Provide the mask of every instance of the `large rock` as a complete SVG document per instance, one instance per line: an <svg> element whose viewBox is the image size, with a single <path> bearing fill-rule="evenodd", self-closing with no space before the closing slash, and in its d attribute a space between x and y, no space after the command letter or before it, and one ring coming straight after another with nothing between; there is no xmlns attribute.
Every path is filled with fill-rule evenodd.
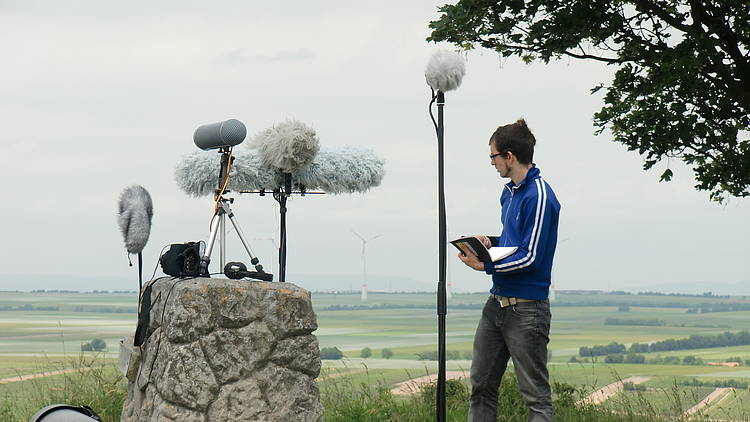
<svg viewBox="0 0 750 422"><path fill-rule="evenodd" d="M148 338L141 348L140 366L128 383L128 397L121 416L121 422L150 421L322 421L323 411L315 378L320 374L320 359L317 338L311 333L318 328L309 292L290 283L271 283L202 278L184 279L161 278L154 282L151 297L152 304Z"/></svg>

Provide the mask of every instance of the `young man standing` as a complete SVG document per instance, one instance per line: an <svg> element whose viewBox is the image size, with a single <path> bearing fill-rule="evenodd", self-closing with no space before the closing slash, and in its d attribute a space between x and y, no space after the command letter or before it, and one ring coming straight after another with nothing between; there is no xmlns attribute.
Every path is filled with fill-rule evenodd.
<svg viewBox="0 0 750 422"><path fill-rule="evenodd" d="M510 358L512 358L519 387L529 411L528 420L532 422L554 421L547 363L547 350L551 316L548 297L553 259L557 241L557 233L560 205L550 187L541 177L539 169L532 163L536 141L523 118L514 123L498 127L489 141L491 163L502 177L511 179L504 187L500 199L502 232L499 237L478 236L485 246L516 246L516 252L496 262L483 263L472 253L459 254L459 258L468 266L492 276L493 285L490 297L486 303L475 335L470 377L472 388L468 421L473 422L496 420L498 388Z"/></svg>

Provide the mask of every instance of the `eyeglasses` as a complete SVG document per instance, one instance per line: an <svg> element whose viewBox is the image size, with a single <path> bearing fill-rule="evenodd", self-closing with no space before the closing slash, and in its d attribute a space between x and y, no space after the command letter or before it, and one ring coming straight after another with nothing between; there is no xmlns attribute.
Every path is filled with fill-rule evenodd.
<svg viewBox="0 0 750 422"><path fill-rule="evenodd" d="M495 159L494 158L498 156L502 156L506 154L505 153L499 152L497 153L488 155L491 161Z"/></svg>

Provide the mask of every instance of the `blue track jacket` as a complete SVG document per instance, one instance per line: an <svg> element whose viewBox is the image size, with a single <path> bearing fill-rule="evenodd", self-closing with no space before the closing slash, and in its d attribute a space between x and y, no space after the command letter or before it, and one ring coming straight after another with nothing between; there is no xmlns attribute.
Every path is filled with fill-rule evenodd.
<svg viewBox="0 0 750 422"><path fill-rule="evenodd" d="M550 186L541 178L539 169L533 164L525 178L517 186L511 181L505 185L500 198L502 209L501 215L502 233L500 237L491 238L493 246L517 246L518 250L513 254L494 263L485 263L485 272L492 276L493 286L490 292L497 295L539 300L548 299L553 259L556 247L560 205Z"/></svg>

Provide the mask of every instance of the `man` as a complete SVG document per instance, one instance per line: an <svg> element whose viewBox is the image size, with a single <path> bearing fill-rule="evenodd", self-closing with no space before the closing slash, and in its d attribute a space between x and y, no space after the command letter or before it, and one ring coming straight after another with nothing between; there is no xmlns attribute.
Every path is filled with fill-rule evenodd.
<svg viewBox="0 0 750 422"><path fill-rule="evenodd" d="M560 206L551 188L541 177L539 169L532 163L536 141L523 118L514 123L498 127L489 141L491 163L502 177L512 179L504 187L500 198L502 233L499 237L478 236L485 246L514 246L518 248L514 253L496 262L483 263L472 253L466 251L458 256L467 266L492 276L493 285L490 297L486 303L475 335L470 379L472 387L469 415L469 422L495 421L499 386L508 362L512 358L519 387L529 411L528 421L532 422L553 421L551 393L547 368L547 347L551 317L548 298L553 258L557 241L557 231Z"/></svg>

